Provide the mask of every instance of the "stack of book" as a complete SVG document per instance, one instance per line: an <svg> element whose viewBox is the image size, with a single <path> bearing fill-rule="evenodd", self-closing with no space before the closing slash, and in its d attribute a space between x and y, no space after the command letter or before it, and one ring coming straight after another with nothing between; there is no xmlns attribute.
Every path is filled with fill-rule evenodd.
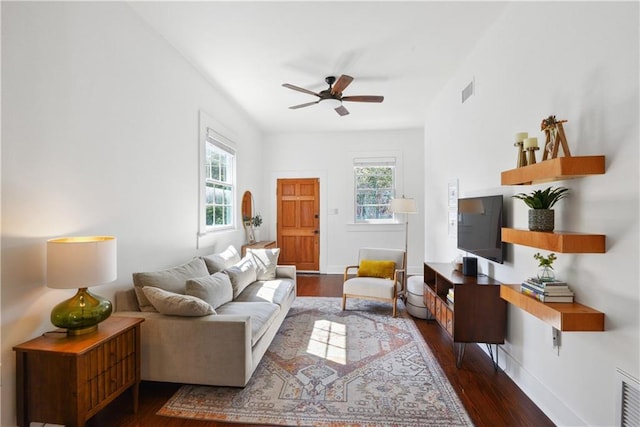
<svg viewBox="0 0 640 427"><path fill-rule="evenodd" d="M452 305L454 302L454 288L452 287L453 288L449 288L447 295L447 301L451 303Z"/></svg>
<svg viewBox="0 0 640 427"><path fill-rule="evenodd" d="M521 292L537 299L542 302L551 302L572 303L574 299L574 294L566 282L560 281L542 281L537 278L529 278L522 282L521 287Z"/></svg>

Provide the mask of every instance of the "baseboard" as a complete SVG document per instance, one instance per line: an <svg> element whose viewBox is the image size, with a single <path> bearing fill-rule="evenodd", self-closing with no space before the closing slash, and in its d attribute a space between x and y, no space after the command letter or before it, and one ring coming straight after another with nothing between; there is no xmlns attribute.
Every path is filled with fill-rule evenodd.
<svg viewBox="0 0 640 427"><path fill-rule="evenodd" d="M581 426L587 424L581 419L550 390L534 376L530 373L514 358L506 351L505 346L499 346L499 366L526 395L558 426ZM479 347L489 356L488 351L485 345L478 344Z"/></svg>

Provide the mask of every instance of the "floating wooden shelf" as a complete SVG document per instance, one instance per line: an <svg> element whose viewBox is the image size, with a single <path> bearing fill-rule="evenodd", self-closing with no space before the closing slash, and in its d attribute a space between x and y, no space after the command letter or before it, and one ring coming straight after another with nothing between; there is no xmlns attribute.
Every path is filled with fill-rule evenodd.
<svg viewBox="0 0 640 427"><path fill-rule="evenodd" d="M588 175L601 174L605 174L605 156L600 155L596 156L560 157L543 161L532 165L504 171L501 174L501 185L526 185L544 182L554 181L580 177Z"/></svg>
<svg viewBox="0 0 640 427"><path fill-rule="evenodd" d="M523 245L552 251L562 253L606 253L606 236L599 234L592 234L568 232L556 231L558 232L542 232L511 228L502 228L502 241L508 243Z"/></svg>
<svg viewBox="0 0 640 427"><path fill-rule="evenodd" d="M543 303L535 299L520 292L520 285L501 285L500 292L501 298L540 319L561 331L593 331L595 332L604 331L604 313L598 311L587 306L576 303Z"/></svg>

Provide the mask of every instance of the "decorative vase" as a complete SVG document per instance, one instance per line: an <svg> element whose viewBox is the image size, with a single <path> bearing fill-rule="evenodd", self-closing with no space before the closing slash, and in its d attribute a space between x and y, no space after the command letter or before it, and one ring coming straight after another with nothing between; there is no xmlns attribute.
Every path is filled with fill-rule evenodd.
<svg viewBox="0 0 640 427"><path fill-rule="evenodd" d="M547 282L554 281L555 279L555 274L551 267L546 266L542 266L544 267L541 267L537 274L538 279L543 282Z"/></svg>
<svg viewBox="0 0 640 427"><path fill-rule="evenodd" d="M529 212L528 225L530 231L554 231L554 209L530 209Z"/></svg>
<svg viewBox="0 0 640 427"><path fill-rule="evenodd" d="M254 240L257 242L261 241L260 238L260 231L259 227L254 227L253 231L254 235Z"/></svg>

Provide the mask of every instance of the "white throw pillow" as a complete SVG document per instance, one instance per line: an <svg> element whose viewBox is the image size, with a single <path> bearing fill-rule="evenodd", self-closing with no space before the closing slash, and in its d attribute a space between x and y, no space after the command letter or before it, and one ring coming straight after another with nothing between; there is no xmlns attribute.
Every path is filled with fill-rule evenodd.
<svg viewBox="0 0 640 427"><path fill-rule="evenodd" d="M145 295L158 312L165 315L186 316L195 317L208 315L216 313L212 306L205 301L194 296L178 294L155 287L146 286L141 288Z"/></svg>
<svg viewBox="0 0 640 427"><path fill-rule="evenodd" d="M234 299L250 284L256 281L257 279L256 269L251 260L247 255L242 260L235 265L224 270L225 273L229 276L233 290L233 297Z"/></svg>
<svg viewBox="0 0 640 427"><path fill-rule="evenodd" d="M225 251L204 256L202 258L204 261L210 274L214 274L234 265L239 262L241 258L234 246L230 245Z"/></svg>
<svg viewBox="0 0 640 427"><path fill-rule="evenodd" d="M197 297L207 302L214 309L228 302L232 301L233 297L233 289L229 275L219 272L206 277L191 279L186 282L186 294Z"/></svg>
<svg viewBox="0 0 640 427"><path fill-rule="evenodd" d="M257 280L274 280L276 277L276 266L277 266L280 248L266 249L253 249L247 248L247 255L251 260L256 269L257 275Z"/></svg>

